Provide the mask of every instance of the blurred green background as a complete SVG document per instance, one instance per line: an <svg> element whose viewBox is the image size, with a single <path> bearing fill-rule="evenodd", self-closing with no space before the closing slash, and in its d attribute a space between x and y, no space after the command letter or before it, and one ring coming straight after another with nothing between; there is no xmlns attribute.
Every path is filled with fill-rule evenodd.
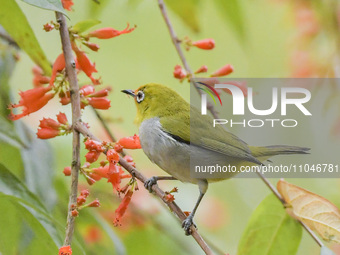
<svg viewBox="0 0 340 255"><path fill-rule="evenodd" d="M194 40L213 37L217 47L211 51L205 51L194 48L185 53L189 64L195 70L205 64L211 72L228 63L233 65L235 71L228 77L291 77L295 75L301 77L336 77L335 67L337 35L322 22L328 11L327 6L315 14L321 28L314 34L310 31L310 37L301 39L302 30L297 12L299 6L289 1L258 0L254 1L238 0L244 32L240 33L235 25L214 1L175 1L180 8L189 2L190 11L186 13L186 20L197 18L199 31L195 33L170 7L169 15L179 38L189 37ZM169 86L189 100L189 84L173 79L173 67L181 62L173 46L156 0L103 1L100 7L92 1L75 1L74 12L69 12L69 26L83 19L98 19L103 22L94 28L109 27L121 30L129 23L138 27L132 33L108 40L93 40L101 46L98 53L87 51L91 60L95 62L98 72L97 77L101 77L104 86L109 85L114 89L110 95L112 107L107 111L102 111L102 115L108 120L111 130L118 138L139 133L134 123L135 109L132 99L119 92L123 89L135 89L144 83L155 82ZM84 178L80 176L80 187L88 187L92 198L100 198L102 208L91 208L80 212L80 217L76 219L76 238L87 254L201 254L202 252L192 238L185 236L176 218L155 198L142 188L133 196L132 204L123 220L123 226L114 228L110 222L99 224L98 217L111 219L119 203L117 196L113 194L111 184L101 180L89 188ZM207 194L197 213L196 220L200 233L225 253L236 254L237 246L251 214L256 207L270 192L261 180L237 178L211 185ZM54 138L48 141L53 150L54 158L49 161L50 168L45 171L53 171L53 186L46 186L45 201L53 216L61 225L65 224L70 178L63 175L63 168L71 164L71 136ZM53 12L39 9L18 1L48 58L52 62L61 52L59 33L55 31L47 33L42 29L44 24L56 18ZM9 82L15 102L19 101L17 91L31 88L33 61L22 51ZM323 196L340 206L339 197L339 179L291 179L289 181ZM176 185L180 192L175 195L176 201L183 210L191 211L199 191L194 185L171 182L161 182L160 187L169 191ZM61 107L55 98L43 109L24 118L24 122L35 132L42 117L53 117L60 111L66 112L70 120L70 106ZM16 149L1 147L0 161L26 182L29 177L22 174L23 163L16 159ZM137 167L147 176L162 175L161 170L150 162L140 149L129 152L137 163ZM102 139L108 138L90 108L83 111L83 121L88 122L95 135ZM318 246L305 231L298 254L319 254ZM34 242L39 242L39 236L31 236L32 240L21 241L21 245L28 247L25 254L47 254L34 248ZM11 205L7 205L9 220L17 221L18 214L11 214ZM297 70L301 65L313 69L310 73ZM41 150L40 156L33 159L38 166L44 154ZM38 176L31 176L32 182L45 182ZM284 144L294 143L294 137L285 138ZM86 84L89 80L82 74L79 83ZM329 134L330 139L340 139ZM319 5L317 0L311 9ZM83 163L86 151L82 151ZM332 246L340 252L340 247ZM275 184L277 179L270 179Z"/></svg>

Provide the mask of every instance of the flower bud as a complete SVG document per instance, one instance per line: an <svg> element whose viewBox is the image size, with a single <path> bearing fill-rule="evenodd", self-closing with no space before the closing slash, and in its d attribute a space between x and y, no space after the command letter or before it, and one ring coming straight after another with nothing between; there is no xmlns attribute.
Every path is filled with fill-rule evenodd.
<svg viewBox="0 0 340 255"><path fill-rule="evenodd" d="M210 50L214 48L215 46L215 41L213 39L207 38L209 39L205 39L197 41L191 43L191 45L201 49L208 50Z"/></svg>
<svg viewBox="0 0 340 255"><path fill-rule="evenodd" d="M210 75L212 77L218 77L225 76L233 72L234 70L233 66L229 64L227 64Z"/></svg>

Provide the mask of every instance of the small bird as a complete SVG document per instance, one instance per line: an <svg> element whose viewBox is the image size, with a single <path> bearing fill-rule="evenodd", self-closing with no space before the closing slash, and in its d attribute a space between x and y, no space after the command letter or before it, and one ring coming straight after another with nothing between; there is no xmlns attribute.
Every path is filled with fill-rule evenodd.
<svg viewBox="0 0 340 255"><path fill-rule="evenodd" d="M154 176L148 179L144 185L152 193L152 186L156 184L158 180L177 180L190 183L197 184L199 188L199 196L194 208L187 218L183 221L182 225L187 236L191 234L191 226L194 225L193 218L202 199L207 190L209 182L214 182L233 177L236 173L224 173L223 178L207 179L200 179L191 177L190 172L190 160L195 160L195 164L200 165L209 165L218 163L220 165L233 165L239 167L243 165L262 165L264 161L273 156L283 154L306 154L309 149L295 146L270 146L262 147L250 146L236 136L226 130L220 125L213 127L212 123L213 119L208 115L201 115L201 113L187 102L177 93L173 90L165 86L153 83L140 86L137 90L123 90L121 91L133 97L136 105L137 111L135 122L139 127L139 135L142 149L149 159L171 176Z"/></svg>

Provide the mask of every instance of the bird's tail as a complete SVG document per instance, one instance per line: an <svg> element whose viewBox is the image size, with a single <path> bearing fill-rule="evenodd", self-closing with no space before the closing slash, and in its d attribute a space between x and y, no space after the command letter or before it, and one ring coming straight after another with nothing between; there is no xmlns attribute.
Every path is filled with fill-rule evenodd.
<svg viewBox="0 0 340 255"><path fill-rule="evenodd" d="M249 146L253 156L261 161L265 160L273 156L279 155L296 154L309 154L309 152L310 148L294 146L279 145L275 145L273 146L267 146L263 147Z"/></svg>

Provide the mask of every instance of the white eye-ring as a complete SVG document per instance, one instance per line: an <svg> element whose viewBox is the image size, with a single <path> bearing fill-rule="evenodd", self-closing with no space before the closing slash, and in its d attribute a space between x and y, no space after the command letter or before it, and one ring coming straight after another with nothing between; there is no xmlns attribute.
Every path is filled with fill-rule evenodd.
<svg viewBox="0 0 340 255"><path fill-rule="evenodd" d="M137 102L139 103L143 101L145 96L143 92L144 91L138 91L136 97Z"/></svg>

